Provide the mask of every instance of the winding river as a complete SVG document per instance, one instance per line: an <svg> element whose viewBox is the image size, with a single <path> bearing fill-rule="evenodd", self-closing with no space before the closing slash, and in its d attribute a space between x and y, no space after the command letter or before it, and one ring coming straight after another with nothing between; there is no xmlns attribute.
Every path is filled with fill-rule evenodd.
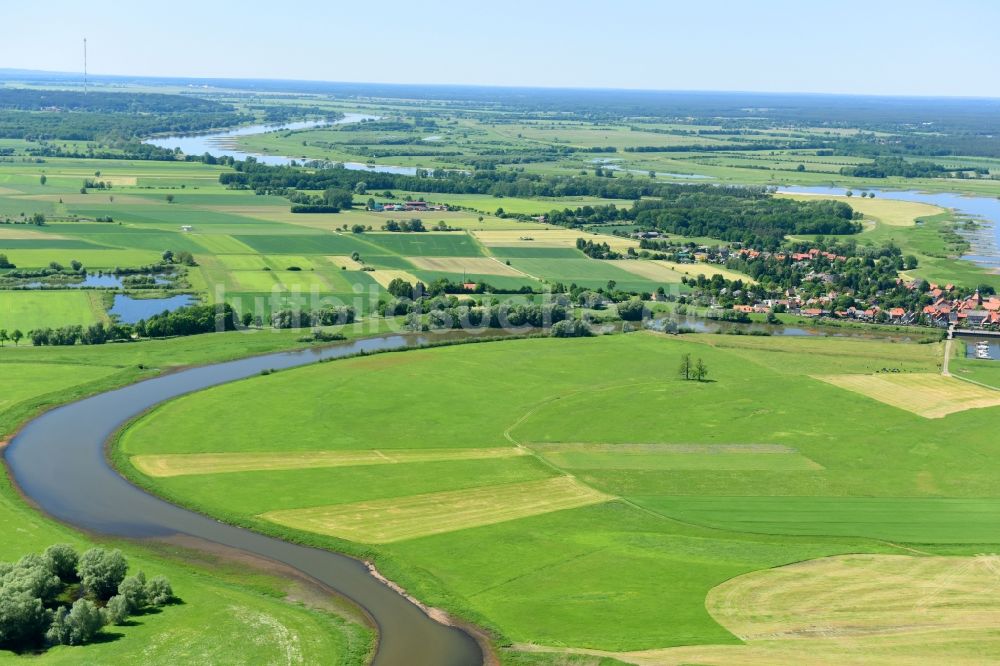
<svg viewBox="0 0 1000 666"><path fill-rule="evenodd" d="M281 166L309 161L311 158L300 156L286 156L243 151L236 148L234 139L238 137L281 131L289 131L355 123L367 120L378 120L378 116L356 113L345 113L340 119L333 121L300 121L281 124L262 124L246 126L217 132L160 137L148 139L145 143L169 150L179 148L186 155L201 155L208 153L216 157L227 156L239 160L245 160L250 156L264 164ZM360 163L362 162L342 162L345 168L352 170L391 173L402 175L415 175L418 167Z"/></svg>
<svg viewBox="0 0 1000 666"><path fill-rule="evenodd" d="M332 588L365 610L379 629L379 642L373 663L379 666L466 666L483 663L484 656L478 644L467 632L435 622L420 608L373 575L361 561L333 552L294 544L226 524L166 502L130 484L111 467L105 457L105 444L121 425L159 403L190 392L259 374L262 370L289 368L363 352L414 347L427 343L427 337L390 335L354 341L327 348L277 353L177 371L94 396L55 409L35 419L17 434L3 453L13 477L24 494L47 513L71 525L102 535L135 538L164 538L188 536L255 554L287 565Z"/></svg>
<svg viewBox="0 0 1000 666"><path fill-rule="evenodd" d="M930 204L946 209L951 209L962 215L978 220L985 223L976 233L962 232L970 243L972 252L961 257L993 272L1000 272L1000 198L944 192L926 192L914 190L882 190L874 188L852 188L818 186L780 186L779 191L791 193L829 195L843 195L851 189L856 193L867 191L875 193L879 198L891 199Z"/></svg>

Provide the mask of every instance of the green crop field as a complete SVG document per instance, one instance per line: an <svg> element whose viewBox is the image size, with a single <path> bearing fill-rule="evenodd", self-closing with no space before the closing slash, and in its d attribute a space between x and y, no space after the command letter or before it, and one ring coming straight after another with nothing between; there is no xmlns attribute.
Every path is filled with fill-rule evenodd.
<svg viewBox="0 0 1000 666"><path fill-rule="evenodd" d="M26 333L32 329L77 324L84 325L106 320L101 294L94 291L46 291L42 292L22 291L0 291L0 327L12 331L16 328Z"/></svg>
<svg viewBox="0 0 1000 666"><path fill-rule="evenodd" d="M416 256L440 256L444 257L461 256L479 256L483 252L467 233L450 233L387 233L365 234L364 240L382 248L388 253Z"/></svg>
<svg viewBox="0 0 1000 666"><path fill-rule="evenodd" d="M992 527L1000 512L1000 497L990 480L994 467L991 428L1000 407L968 409L933 420L819 380L814 375L868 374L887 365L909 373L934 373L942 347L871 340L634 334L575 341L525 340L382 355L314 366L214 388L164 404L126 430L115 456L133 478L166 496L228 520L322 546L374 555L381 569L422 599L476 620L514 643L621 651L735 643L737 639L704 608L712 589L736 575L840 553L913 555L915 550L969 556L1000 543ZM705 359L712 382L684 382L675 376L683 352ZM134 456L163 465L176 458L187 472L146 477L127 461ZM338 460L336 467L266 463L279 451ZM573 480L571 485L529 501L519 488ZM400 456L394 464L366 464L361 452L373 449ZM405 456L454 449L461 453L453 459L406 460ZM263 462L214 471L212 467L242 457ZM392 402L393 428L384 428L385 401ZM365 516L392 516L391 521L361 519ZM478 447L489 455L467 458ZM879 429L857 427L877 420ZM513 455L495 457L506 446Z"/></svg>

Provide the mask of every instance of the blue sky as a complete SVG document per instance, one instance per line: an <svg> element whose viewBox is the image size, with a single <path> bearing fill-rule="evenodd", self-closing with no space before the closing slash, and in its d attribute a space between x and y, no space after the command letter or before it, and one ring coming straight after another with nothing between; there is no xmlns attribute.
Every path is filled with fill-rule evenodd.
<svg viewBox="0 0 1000 666"><path fill-rule="evenodd" d="M729 90L1000 97L1000 38L1000 3L993 0L799 0L663 1L651 0L492 0L267 1L190 0L120 3L49 0L3 4L0 67L68 71L81 70L82 37L88 37L90 70L94 73L388 82L703 90Z"/></svg>

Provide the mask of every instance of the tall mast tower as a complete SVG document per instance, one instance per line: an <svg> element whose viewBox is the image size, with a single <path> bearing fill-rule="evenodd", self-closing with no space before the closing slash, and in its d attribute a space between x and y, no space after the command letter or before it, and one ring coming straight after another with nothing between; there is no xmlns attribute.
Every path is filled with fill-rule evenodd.
<svg viewBox="0 0 1000 666"><path fill-rule="evenodd" d="M87 93L88 80L87 79L87 40L85 37L83 40L84 70L84 93Z"/></svg>

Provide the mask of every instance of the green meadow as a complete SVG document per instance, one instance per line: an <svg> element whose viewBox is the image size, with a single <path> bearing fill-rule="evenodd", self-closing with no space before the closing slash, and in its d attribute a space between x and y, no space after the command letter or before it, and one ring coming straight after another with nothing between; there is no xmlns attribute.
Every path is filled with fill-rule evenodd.
<svg viewBox="0 0 1000 666"><path fill-rule="evenodd" d="M639 333L574 340L534 339L386 354L306 367L217 387L163 404L125 430L114 451L115 462L135 481L171 499L232 522L300 541L372 557L383 571L427 603L447 609L495 631L498 642L621 651L740 642L704 608L712 588L740 574L841 553L972 555L1000 544L994 525L1000 517L1000 496L990 479L1000 470L992 452L998 407L962 411L934 420L816 379L822 375L870 374L886 367L919 377L938 372L943 346L859 339L692 335L676 337ZM253 456L337 452L492 451L513 446L522 455L473 457L383 464L289 469L253 468ZM241 471L146 477L130 464L131 456L162 461L200 453L238 465ZM684 382L676 367L685 352L706 361L710 382ZM354 514L390 518L401 537L388 539L353 523ZM556 482L569 484L558 495L520 496L519 490ZM526 663L521 652L503 651L505 662Z"/></svg>

